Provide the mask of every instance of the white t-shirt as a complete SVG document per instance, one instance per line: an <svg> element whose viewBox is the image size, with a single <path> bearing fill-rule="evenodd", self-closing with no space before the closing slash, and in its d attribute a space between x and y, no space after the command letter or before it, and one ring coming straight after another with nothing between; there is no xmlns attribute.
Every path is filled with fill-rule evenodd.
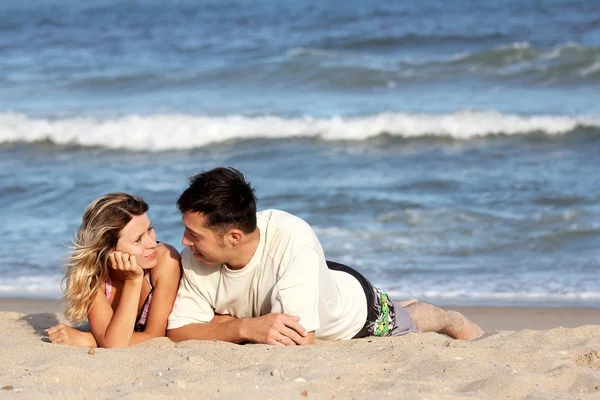
<svg viewBox="0 0 600 400"><path fill-rule="evenodd" d="M260 231L259 245L250 262L241 270L231 270L225 265L208 267L196 259L189 248L184 249L181 254L184 272L173 308L168 321L168 329L174 329L193 323L209 323L216 313L240 317L258 317L273 312L301 316L299 323L309 332L314 330L316 338L329 340L350 339L363 327L367 317L366 295L357 279L345 272L328 270L321 245L313 230L305 221L288 213L277 210L268 210L257 213L257 224Z"/></svg>

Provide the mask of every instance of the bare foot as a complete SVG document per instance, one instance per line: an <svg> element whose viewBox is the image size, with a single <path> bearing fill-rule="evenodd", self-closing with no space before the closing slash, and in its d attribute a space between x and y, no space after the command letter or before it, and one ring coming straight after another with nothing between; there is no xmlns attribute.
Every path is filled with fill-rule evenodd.
<svg viewBox="0 0 600 400"><path fill-rule="evenodd" d="M479 326L471 321L459 312L448 310L447 312L452 321L446 329L444 333L456 339L463 340L473 340L477 338L485 333Z"/></svg>
<svg viewBox="0 0 600 400"><path fill-rule="evenodd" d="M396 302L397 305L403 308L410 305L415 303L419 301L420 300L414 299L408 299L410 300L400 302Z"/></svg>

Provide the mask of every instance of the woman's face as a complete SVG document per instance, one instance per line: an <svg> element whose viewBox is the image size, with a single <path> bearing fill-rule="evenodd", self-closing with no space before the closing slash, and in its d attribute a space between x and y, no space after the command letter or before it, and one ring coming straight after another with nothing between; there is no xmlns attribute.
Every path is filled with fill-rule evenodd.
<svg viewBox="0 0 600 400"><path fill-rule="evenodd" d="M150 269L157 265L156 240L156 235L149 219L146 213L139 216L134 216L128 224L121 230L120 235L115 251L120 251L136 257L137 264L143 269Z"/></svg>

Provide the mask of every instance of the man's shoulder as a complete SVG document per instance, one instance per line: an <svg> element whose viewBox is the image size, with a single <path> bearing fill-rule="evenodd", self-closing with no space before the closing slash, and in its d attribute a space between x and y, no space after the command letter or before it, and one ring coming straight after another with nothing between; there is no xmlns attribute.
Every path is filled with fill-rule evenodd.
<svg viewBox="0 0 600 400"><path fill-rule="evenodd" d="M196 268L199 264L196 260L190 248L186 247L180 252L180 254L182 266L185 270L192 269Z"/></svg>
<svg viewBox="0 0 600 400"><path fill-rule="evenodd" d="M268 209L257 213L257 218L259 222L259 226L263 224L267 227L274 227L288 231L292 231L296 229L312 229L306 221L299 217L288 212L276 209Z"/></svg>
<svg viewBox="0 0 600 400"><path fill-rule="evenodd" d="M185 273L193 273L197 275L202 275L204 276L208 275L217 274L221 272L221 268L213 266L209 266L204 264L197 259L196 258L190 248L186 247L180 252L182 266Z"/></svg>
<svg viewBox="0 0 600 400"><path fill-rule="evenodd" d="M298 249L302 246L307 246L316 250L322 249L320 243L312 227L305 221L299 217L281 210L264 210L259 218L259 227L264 235L267 242L267 246L271 248L275 247L280 250L285 249L288 251L294 251Z"/></svg>

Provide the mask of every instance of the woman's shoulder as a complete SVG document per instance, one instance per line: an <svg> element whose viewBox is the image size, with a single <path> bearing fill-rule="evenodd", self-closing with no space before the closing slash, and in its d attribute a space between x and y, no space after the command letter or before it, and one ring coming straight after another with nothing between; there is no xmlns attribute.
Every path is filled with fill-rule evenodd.
<svg viewBox="0 0 600 400"><path fill-rule="evenodd" d="M157 264L156 269L163 270L179 269L181 263L180 259L180 255L176 248L166 243L161 242L157 244L156 250L157 254Z"/></svg>
<svg viewBox="0 0 600 400"><path fill-rule="evenodd" d="M179 251L173 246L169 244L164 242L159 242L161 243L157 243L156 250L157 252L157 256L166 255L177 256L175 257L179 258Z"/></svg>

